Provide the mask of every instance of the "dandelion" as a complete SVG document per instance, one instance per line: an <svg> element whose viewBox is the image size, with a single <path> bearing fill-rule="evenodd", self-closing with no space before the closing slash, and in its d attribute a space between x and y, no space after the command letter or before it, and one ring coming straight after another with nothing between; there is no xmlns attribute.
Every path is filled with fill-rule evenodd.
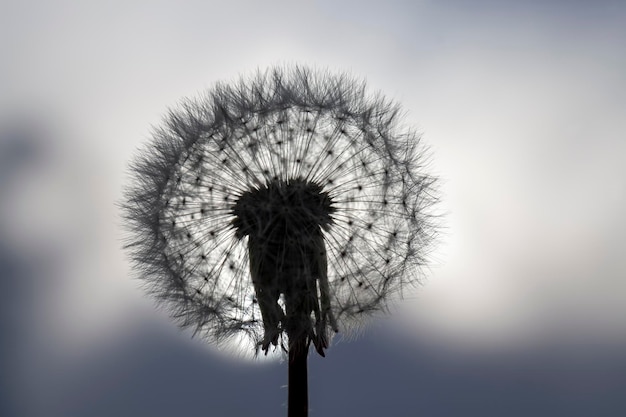
<svg viewBox="0 0 626 417"><path fill-rule="evenodd" d="M140 277L151 293L163 303L177 322L212 342L247 341L264 354L279 348L289 354L289 416L307 415L307 357L310 345L323 357L334 333L353 333L374 313L386 310L389 304L419 280L435 231L429 209L436 200L433 177L423 172L424 160L419 135L400 126L399 106L379 96L368 94L364 84L345 75L333 75L298 67L272 69L232 85L219 84L199 99L188 100L170 112L151 143L132 165L134 183L127 191L124 210L132 236L127 244Z"/></svg>

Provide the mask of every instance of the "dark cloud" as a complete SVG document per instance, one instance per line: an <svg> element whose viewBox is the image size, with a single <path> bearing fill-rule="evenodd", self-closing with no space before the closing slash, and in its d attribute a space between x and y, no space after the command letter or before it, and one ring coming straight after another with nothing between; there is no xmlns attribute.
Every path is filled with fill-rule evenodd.
<svg viewBox="0 0 626 417"><path fill-rule="evenodd" d="M310 415L341 416L349 415L370 416L390 415L467 416L495 417L504 416L586 417L590 415L620 415L626 412L626 401L621 394L626 380L626 356L620 351L608 349L591 353L563 347L554 347L511 354L475 355L449 349L439 351L392 338L383 341L380 334L372 334L357 342L335 344L324 359L310 355ZM132 339L121 340L113 348L72 361L28 370L32 383L20 397L21 405L32 417L151 416L273 416L286 414L286 364L249 365L231 360L168 336L159 327L146 326L138 329Z"/></svg>

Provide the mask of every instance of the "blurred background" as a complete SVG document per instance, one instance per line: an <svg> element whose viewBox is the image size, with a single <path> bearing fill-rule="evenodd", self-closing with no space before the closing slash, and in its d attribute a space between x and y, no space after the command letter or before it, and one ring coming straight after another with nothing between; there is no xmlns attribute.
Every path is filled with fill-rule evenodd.
<svg viewBox="0 0 626 417"><path fill-rule="evenodd" d="M378 320L358 340L335 340L325 359L310 358L310 416L626 416L626 219L626 3L619 1L434 1L430 0L212 1L3 1L0 21L0 415L8 417L167 416L286 416L287 363L234 358L177 329L142 291L121 248L123 235L118 208L130 161L170 106L213 85L274 64L301 63L366 77L370 86L403 104L407 125L418 127L432 152L431 171L440 176L446 227L423 286L408 296L393 316Z"/></svg>

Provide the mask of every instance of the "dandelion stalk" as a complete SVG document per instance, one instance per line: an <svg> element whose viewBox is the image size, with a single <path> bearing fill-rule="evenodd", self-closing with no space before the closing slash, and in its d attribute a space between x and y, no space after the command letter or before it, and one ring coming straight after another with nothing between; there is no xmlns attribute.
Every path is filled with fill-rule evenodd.
<svg viewBox="0 0 626 417"><path fill-rule="evenodd" d="M323 357L334 333L356 332L371 314L382 311L408 287L417 284L436 229L429 209L436 200L435 179L423 172L424 160L419 135L399 127L399 107L381 97L367 94L364 84L341 74L337 76L298 67L293 69L275 68L233 85L219 84L201 98L186 101L170 112L151 143L133 163L134 182L127 191L124 208L131 235L127 244L139 275L149 291L163 303L182 327L188 327L211 342L224 345L227 341L252 345L256 353L279 349L289 354L289 417L308 415L307 360L310 344Z"/></svg>

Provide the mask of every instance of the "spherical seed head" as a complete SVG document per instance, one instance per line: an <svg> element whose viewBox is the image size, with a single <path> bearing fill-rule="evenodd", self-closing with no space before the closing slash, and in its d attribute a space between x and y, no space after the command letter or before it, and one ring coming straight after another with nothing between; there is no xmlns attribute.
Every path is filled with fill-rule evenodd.
<svg viewBox="0 0 626 417"><path fill-rule="evenodd" d="M359 327L370 314L383 310L407 287L417 283L436 232L431 207L436 200L435 179L424 172L423 150L418 135L399 127L399 107L378 96L367 95L364 84L343 75L332 75L299 67L293 69L275 68L233 85L220 84L199 99L185 101L179 108L172 110L150 144L133 164L134 182L127 192L124 208L131 234L127 245L140 276L151 292L163 302L182 327L189 327L216 344L230 339L247 340L264 350L294 337L308 337L322 355L330 334L337 331L346 333Z"/></svg>

